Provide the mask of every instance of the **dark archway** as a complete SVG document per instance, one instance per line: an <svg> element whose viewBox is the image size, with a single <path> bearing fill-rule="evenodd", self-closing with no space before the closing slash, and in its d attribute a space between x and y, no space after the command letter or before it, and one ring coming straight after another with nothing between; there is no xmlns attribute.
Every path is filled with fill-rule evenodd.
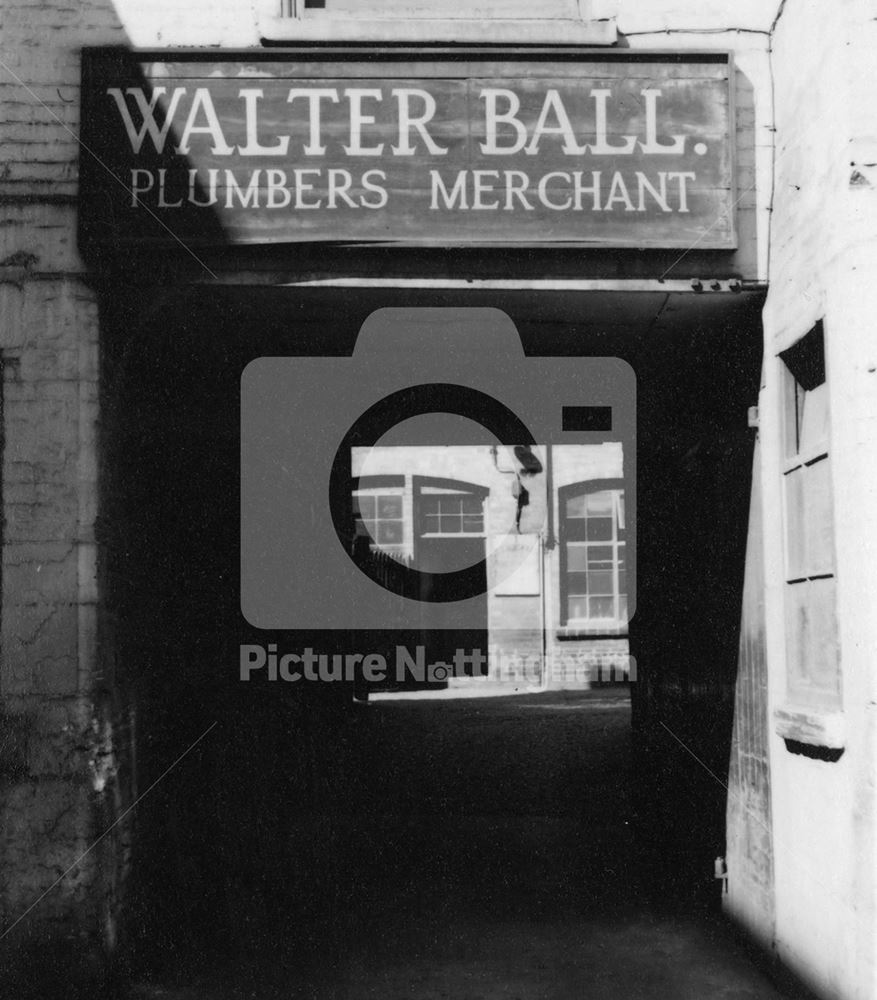
<svg viewBox="0 0 877 1000"><path fill-rule="evenodd" d="M640 857L655 893L713 894L707 866L723 835L724 790L680 753L668 731L687 743L722 778L728 763L752 443L745 410L755 400L761 356L759 299L727 296L727 313L704 314L661 330L606 324L604 312L590 319L588 294L251 288L195 287L103 298L105 431L102 554L106 627L114 633L118 680L137 709L138 784L146 788L213 720L221 723L198 748L195 765L164 784L138 810L131 937L152 942L153 953L175 962L186 941L252 955L269 924L297 955L332 936L332 915L353 890L339 873L355 848L332 823L330 787L346 762L351 686L342 683L296 687L238 680L239 645L290 642L290 636L256 631L239 614L239 374L251 359L266 355L350 354L363 321L375 309L398 301L443 306L492 305L509 312L529 354L619 356L633 365L638 378L639 579L637 615L630 629L638 676L633 688L638 745ZM344 649L343 639L300 632L294 645Z"/></svg>

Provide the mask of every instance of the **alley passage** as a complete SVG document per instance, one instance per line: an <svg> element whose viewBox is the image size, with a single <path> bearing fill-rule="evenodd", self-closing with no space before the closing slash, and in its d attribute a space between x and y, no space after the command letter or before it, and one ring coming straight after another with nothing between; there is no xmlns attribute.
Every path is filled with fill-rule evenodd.
<svg viewBox="0 0 877 1000"><path fill-rule="evenodd" d="M710 870L683 872L680 884L700 882L703 893L663 899L652 851L637 843L643 834L631 776L629 704L624 689L581 693L552 693L458 700L381 700L355 707L340 739L322 746L321 812L301 817L287 833L292 838L299 885L307 879L315 920L300 910L297 931L303 947L272 949L253 967L168 990L164 998L287 997L356 1000L640 1000L758 1000L780 996L728 935L719 917L702 900L718 898ZM134 996L154 997L155 984L141 983Z"/></svg>

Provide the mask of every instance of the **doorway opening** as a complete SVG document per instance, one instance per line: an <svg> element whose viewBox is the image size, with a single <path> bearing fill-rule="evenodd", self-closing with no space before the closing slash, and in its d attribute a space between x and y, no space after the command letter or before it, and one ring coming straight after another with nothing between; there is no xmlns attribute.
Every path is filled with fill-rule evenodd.
<svg viewBox="0 0 877 1000"><path fill-rule="evenodd" d="M118 678L138 710L138 783L145 788L214 720L219 723L188 763L139 808L128 938L140 940L138 967L182 976L183 954L233 954L264 969L266 941L274 967L318 984L330 968L398 983L393 951L440 939L436 962L466 970L500 923L505 941L487 962L551 967L543 974L576 977L605 941L625 926L642 945L657 900L699 901L705 913L717 903L711 863L723 844L724 793L661 734L663 723L719 775L727 768L753 439L745 416L757 393L761 355L759 299L727 295L722 309L684 307L660 326L629 296L616 298L617 312L585 294L353 291L191 288L159 294L105 299L104 614L114 634ZM602 624L596 643L628 642L636 669L628 688L535 692L509 699L355 703L353 683L272 683L265 671L242 684L238 668L242 645L354 652L365 642L360 634L255 628L240 613L240 377L248 362L262 356L349 356L365 318L394 301L438 308L493 306L511 315L528 355L620 357L637 373L638 608L626 635L612 630L626 619L625 507L617 473L570 479L556 548L562 579L556 609L566 620L550 631L558 646L582 640L572 627L593 618ZM400 487L368 481L367 475L398 475L384 468L364 474L348 497L367 547L404 547L410 526L412 554L438 565L482 563L493 493L474 477L411 472ZM510 616L530 598L524 573L503 605ZM366 641L389 647L396 637L371 628ZM567 962L560 952L585 939L588 947ZM402 496L411 487L410 525ZM353 921L372 927L361 938Z"/></svg>

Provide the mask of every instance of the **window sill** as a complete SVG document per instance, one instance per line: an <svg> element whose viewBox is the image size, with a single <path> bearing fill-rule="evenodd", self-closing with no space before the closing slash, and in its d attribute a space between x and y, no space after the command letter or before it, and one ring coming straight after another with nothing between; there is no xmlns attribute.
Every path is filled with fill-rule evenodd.
<svg viewBox="0 0 877 1000"><path fill-rule="evenodd" d="M617 44L615 19L585 22L568 19L508 19L416 18L392 20L374 17L334 19L327 14L310 13L306 18L274 17L263 16L259 19L258 30L264 44L335 42L355 43L386 42L425 44L442 43L579 45L600 46Z"/></svg>
<svg viewBox="0 0 877 1000"><path fill-rule="evenodd" d="M618 626L611 623L603 624L597 624L560 626L556 632L556 638L561 641L582 640L591 640L628 639L627 626Z"/></svg>
<svg viewBox="0 0 877 1000"><path fill-rule="evenodd" d="M785 740L790 751L795 752L789 744L800 744L807 747L820 748L827 751L842 752L845 747L846 739L845 719L842 712L821 711L817 709L791 705L784 705L774 710L774 721L776 733Z"/></svg>

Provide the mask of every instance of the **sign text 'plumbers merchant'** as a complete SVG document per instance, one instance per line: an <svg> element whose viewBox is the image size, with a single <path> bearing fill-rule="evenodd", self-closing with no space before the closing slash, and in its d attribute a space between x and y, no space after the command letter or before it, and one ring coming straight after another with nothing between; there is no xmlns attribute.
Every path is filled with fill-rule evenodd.
<svg viewBox="0 0 877 1000"><path fill-rule="evenodd" d="M295 241L379 242L447 245L505 243L628 246L734 247L730 69L727 58L580 61L559 63L406 63L401 65L177 62L137 63L113 75L119 57L103 66L97 58L88 65L85 83L87 142L109 171L90 157L83 157L83 193L91 207L85 230L93 240L169 239L169 233L192 242L267 243Z"/></svg>

